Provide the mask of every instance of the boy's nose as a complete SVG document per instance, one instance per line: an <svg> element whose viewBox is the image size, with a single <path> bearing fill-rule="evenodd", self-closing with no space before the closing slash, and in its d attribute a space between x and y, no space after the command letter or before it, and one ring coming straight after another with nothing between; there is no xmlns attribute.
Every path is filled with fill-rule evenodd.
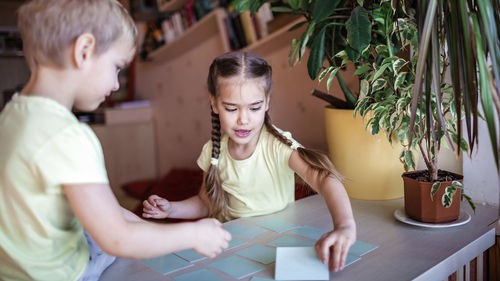
<svg viewBox="0 0 500 281"><path fill-rule="evenodd" d="M120 86L119 81L118 79L115 79L115 83L113 88L112 91L116 91L118 90Z"/></svg>

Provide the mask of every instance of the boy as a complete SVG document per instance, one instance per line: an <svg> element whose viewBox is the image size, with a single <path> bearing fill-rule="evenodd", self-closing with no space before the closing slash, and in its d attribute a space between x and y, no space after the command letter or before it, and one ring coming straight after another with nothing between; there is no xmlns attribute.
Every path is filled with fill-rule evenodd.
<svg viewBox="0 0 500 281"><path fill-rule="evenodd" d="M18 22L23 41L24 53L31 71L30 80L21 92L15 95L0 115L0 280L97 280L104 269L114 260L114 256L134 258L148 258L187 248L193 248L200 253L212 257L227 247L230 236L215 219L207 219L189 223L162 225L145 221L120 207L109 186L100 144L89 127L78 122L71 112L72 107L85 111L94 110L110 92L118 89L117 73L133 58L137 33L134 23L127 12L116 0L31 0L20 8Z"/></svg>

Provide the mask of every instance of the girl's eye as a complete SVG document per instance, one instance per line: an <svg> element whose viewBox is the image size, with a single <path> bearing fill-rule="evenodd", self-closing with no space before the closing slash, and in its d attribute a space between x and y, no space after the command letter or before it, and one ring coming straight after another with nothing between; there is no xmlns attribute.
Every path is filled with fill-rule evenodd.
<svg viewBox="0 0 500 281"><path fill-rule="evenodd" d="M254 108L250 108L251 111L258 111L262 108L260 107L256 107Z"/></svg>
<svg viewBox="0 0 500 281"><path fill-rule="evenodd" d="M236 108L225 108L225 110L229 112L233 112L236 111Z"/></svg>

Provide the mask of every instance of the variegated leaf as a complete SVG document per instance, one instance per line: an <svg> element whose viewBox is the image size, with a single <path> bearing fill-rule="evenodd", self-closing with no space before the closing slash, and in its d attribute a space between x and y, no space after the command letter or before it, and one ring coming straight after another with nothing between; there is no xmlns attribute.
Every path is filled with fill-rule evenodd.
<svg viewBox="0 0 500 281"><path fill-rule="evenodd" d="M379 90L384 88L385 87L387 83L384 79L380 78L373 82L372 87L372 92L375 92Z"/></svg>
<svg viewBox="0 0 500 281"><path fill-rule="evenodd" d="M446 187L445 192L442 197L442 203L445 208L449 208L453 202L453 196L456 192L456 187L451 186L447 186L449 187Z"/></svg>
<svg viewBox="0 0 500 281"><path fill-rule="evenodd" d="M434 196L438 190L441 184L440 182L436 182L432 185L430 195L432 202Z"/></svg>

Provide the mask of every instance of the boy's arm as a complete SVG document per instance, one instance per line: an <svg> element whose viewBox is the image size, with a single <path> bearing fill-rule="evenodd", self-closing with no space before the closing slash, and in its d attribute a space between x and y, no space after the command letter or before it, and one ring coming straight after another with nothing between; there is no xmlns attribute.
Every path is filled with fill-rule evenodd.
<svg viewBox="0 0 500 281"><path fill-rule="evenodd" d="M335 176L322 176L311 168L299 155L297 151L293 151L289 161L289 167L293 170L309 185L317 192L323 196L333 220L334 228L333 232L328 233L318 241L317 248L318 253L323 262L329 261L331 269L337 270L342 269L348 249L355 241L356 237L356 227L349 198L342 183ZM334 247L332 254L333 258L329 260L329 247ZM336 248L336 244L340 246Z"/></svg>
<svg viewBox="0 0 500 281"><path fill-rule="evenodd" d="M64 189L74 213L87 231L104 251L112 255L129 258L148 258L163 255L167 253L189 248L193 248L200 253L212 257L219 253L227 246L231 235L223 229L218 221L214 219L207 219L194 222L175 224L157 224L141 220L131 221L129 215L124 215L123 210L118 203L108 184L76 184L74 185L65 185Z"/></svg>

